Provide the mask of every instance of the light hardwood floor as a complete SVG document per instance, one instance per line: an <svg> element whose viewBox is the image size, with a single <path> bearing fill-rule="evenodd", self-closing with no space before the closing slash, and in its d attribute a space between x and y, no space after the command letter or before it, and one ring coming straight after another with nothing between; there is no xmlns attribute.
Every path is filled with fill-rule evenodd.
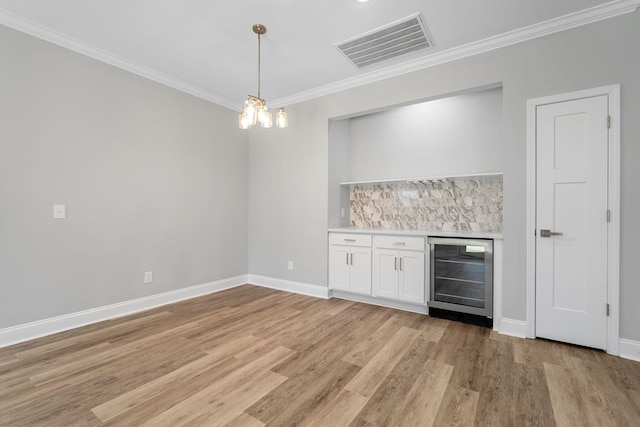
<svg viewBox="0 0 640 427"><path fill-rule="evenodd" d="M616 426L640 426L640 363L609 356L603 352L541 340L526 340L498 335L489 329L380 307L336 299L325 300L246 285L234 289L0 349L0 425L85 426L115 425L120 426L386 426Z"/></svg>

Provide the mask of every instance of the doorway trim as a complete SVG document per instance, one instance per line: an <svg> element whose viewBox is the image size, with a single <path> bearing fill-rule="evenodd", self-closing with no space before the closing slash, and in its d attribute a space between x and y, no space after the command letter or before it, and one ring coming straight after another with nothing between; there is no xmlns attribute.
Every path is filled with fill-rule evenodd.
<svg viewBox="0 0 640 427"><path fill-rule="evenodd" d="M611 123L609 131L608 162L608 207L611 212L611 218L608 224L607 251L607 298L609 306L609 315L607 319L607 353L618 356L620 343L619 332L620 315L619 311L620 241L620 84L606 86L527 100L527 186L526 251L527 255L526 280L526 338L535 338L536 310L535 302L536 280L536 189L536 112L538 106L584 98L604 95L608 95L608 106Z"/></svg>

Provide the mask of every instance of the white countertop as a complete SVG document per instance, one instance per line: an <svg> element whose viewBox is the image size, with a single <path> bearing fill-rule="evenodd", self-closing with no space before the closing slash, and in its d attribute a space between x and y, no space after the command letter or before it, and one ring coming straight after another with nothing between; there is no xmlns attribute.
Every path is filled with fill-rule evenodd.
<svg viewBox="0 0 640 427"><path fill-rule="evenodd" d="M397 235L433 237L452 237L471 238L494 239L502 239L504 234L495 232L457 231L446 231L424 230L397 230L375 229L367 229L348 227L341 227L339 228L329 228L328 232L350 233L361 234L384 235Z"/></svg>

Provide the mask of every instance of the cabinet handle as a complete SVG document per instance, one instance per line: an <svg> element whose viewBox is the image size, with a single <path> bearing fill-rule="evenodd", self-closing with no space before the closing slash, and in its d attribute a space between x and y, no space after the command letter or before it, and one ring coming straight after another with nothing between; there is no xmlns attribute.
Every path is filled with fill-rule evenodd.
<svg viewBox="0 0 640 427"><path fill-rule="evenodd" d="M395 242L392 244L397 245L402 245L402 246L406 245L406 242Z"/></svg>
<svg viewBox="0 0 640 427"><path fill-rule="evenodd" d="M402 271L403 269L402 262L403 258L401 256L399 259L399 270Z"/></svg>
<svg viewBox="0 0 640 427"><path fill-rule="evenodd" d="M353 253L351 253L350 256L350 260L351 260L350 264L353 265Z"/></svg>
<svg viewBox="0 0 640 427"><path fill-rule="evenodd" d="M346 253L346 264L349 265L349 253Z"/></svg>
<svg viewBox="0 0 640 427"><path fill-rule="evenodd" d="M345 238L344 241L347 242L356 242L356 239L349 239Z"/></svg>
<svg viewBox="0 0 640 427"><path fill-rule="evenodd" d="M398 268L397 264L398 258L396 257L394 257L394 270L397 270Z"/></svg>

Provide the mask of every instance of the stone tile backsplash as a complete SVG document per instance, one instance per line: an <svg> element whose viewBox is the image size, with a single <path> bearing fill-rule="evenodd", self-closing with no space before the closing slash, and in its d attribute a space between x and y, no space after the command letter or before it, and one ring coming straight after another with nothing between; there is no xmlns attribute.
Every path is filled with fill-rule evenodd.
<svg viewBox="0 0 640 427"><path fill-rule="evenodd" d="M350 223L352 227L372 229L399 230L462 231L503 232L503 180L501 174L488 175L405 181L393 181L381 183L351 184L350 189Z"/></svg>

